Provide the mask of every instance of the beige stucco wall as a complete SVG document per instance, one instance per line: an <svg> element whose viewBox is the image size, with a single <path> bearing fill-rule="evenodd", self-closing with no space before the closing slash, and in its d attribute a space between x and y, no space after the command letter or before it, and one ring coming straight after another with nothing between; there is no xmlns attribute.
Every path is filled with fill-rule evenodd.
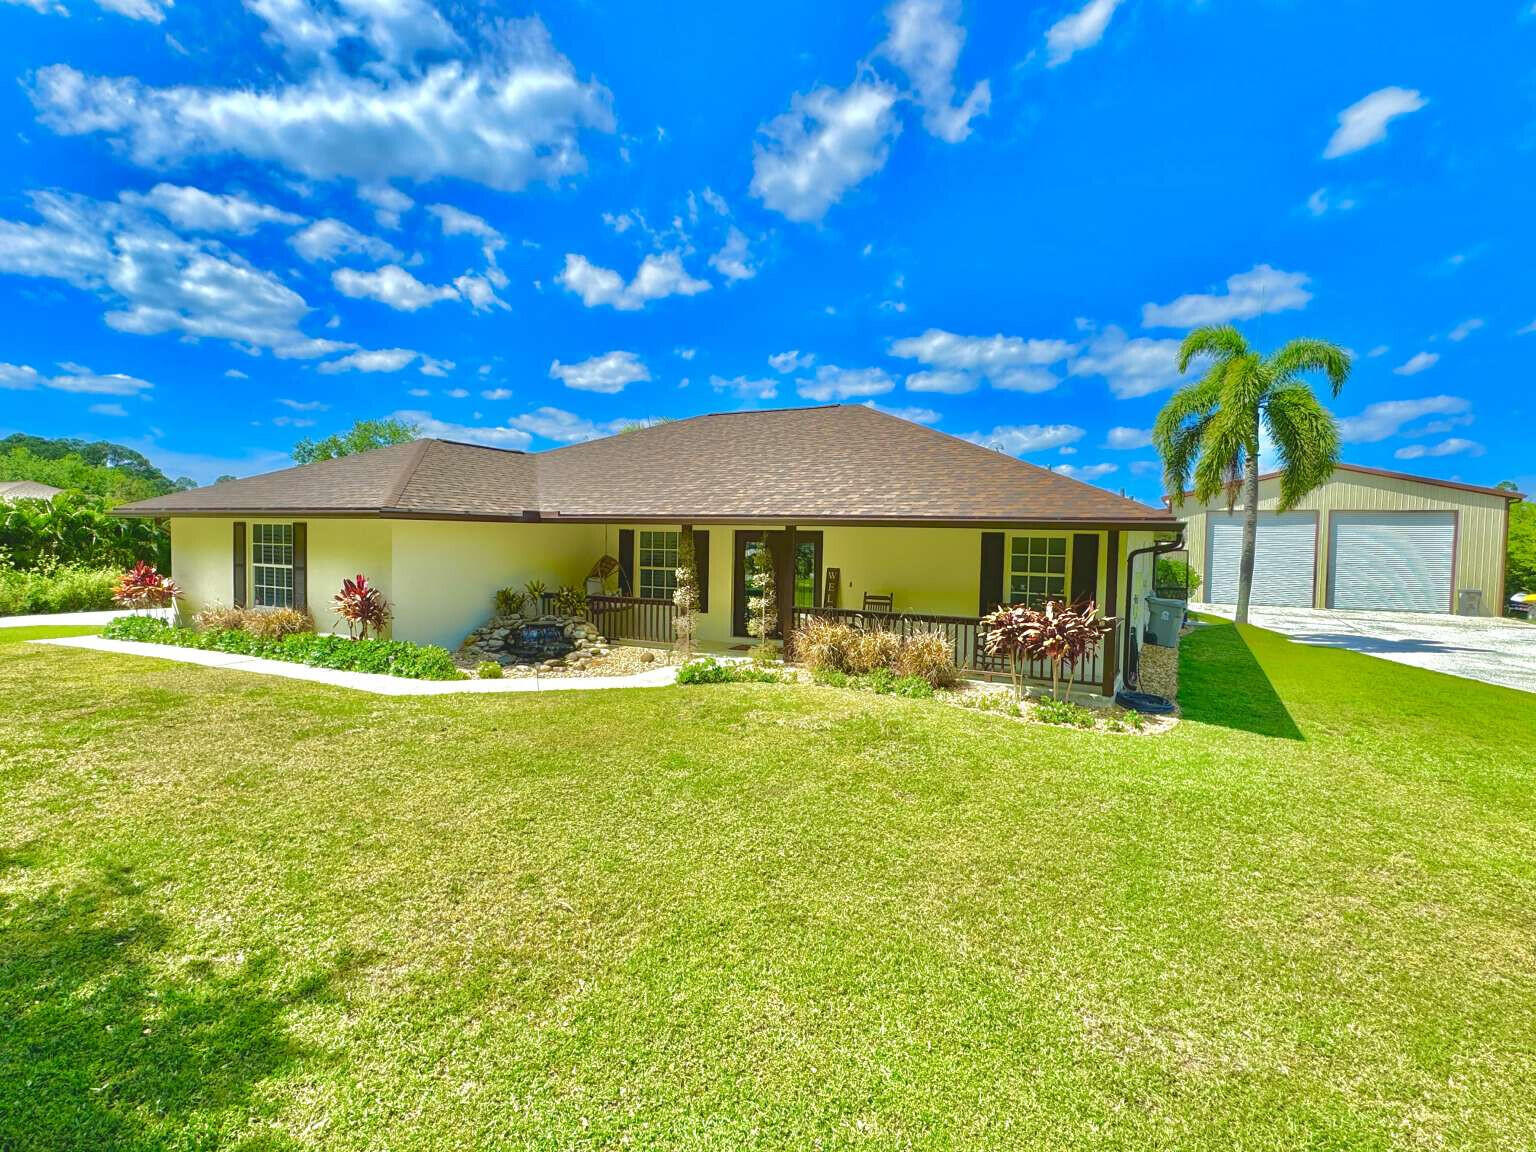
<svg viewBox="0 0 1536 1152"><path fill-rule="evenodd" d="M519 588L532 579L542 580L551 591L563 584L582 585L586 574L602 553L604 529L597 525L573 524L569 525L396 520L387 522L393 531L393 601L395 605L394 635L398 638L455 648L467 632L485 621L492 611L495 590L510 586Z"/></svg>
<svg viewBox="0 0 1536 1152"><path fill-rule="evenodd" d="M1330 512L1369 512L1449 511L1457 514L1457 538L1453 582L1453 601L1462 589L1481 589L1483 614L1496 617L1502 611L1507 501L1500 497L1411 480L1339 469L1331 481L1300 502L1294 511L1318 513L1317 568L1315 607L1326 608ZM1186 517L1190 561L1203 578L1207 574L1208 511L1227 516L1224 500L1217 500L1205 509L1193 505L1176 513ZM1279 500L1278 478L1260 482L1260 511L1276 511Z"/></svg>

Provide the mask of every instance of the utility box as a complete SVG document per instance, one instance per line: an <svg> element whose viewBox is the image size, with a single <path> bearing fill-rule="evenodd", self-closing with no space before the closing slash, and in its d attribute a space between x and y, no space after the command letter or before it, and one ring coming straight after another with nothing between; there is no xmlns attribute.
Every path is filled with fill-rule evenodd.
<svg viewBox="0 0 1536 1152"><path fill-rule="evenodd" d="M1458 614L1462 616L1480 616L1482 612L1482 591L1478 589L1461 589L1458 593Z"/></svg>
<svg viewBox="0 0 1536 1152"><path fill-rule="evenodd" d="M1146 631L1153 644L1164 647L1175 647L1184 621L1186 602L1182 600L1148 595L1149 616Z"/></svg>

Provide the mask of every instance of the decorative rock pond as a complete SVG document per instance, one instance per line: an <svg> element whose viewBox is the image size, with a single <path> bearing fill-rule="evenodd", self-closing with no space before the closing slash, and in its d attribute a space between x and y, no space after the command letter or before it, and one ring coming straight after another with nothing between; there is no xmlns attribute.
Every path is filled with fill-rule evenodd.
<svg viewBox="0 0 1536 1152"><path fill-rule="evenodd" d="M581 617L545 615L536 618L514 617L495 617L466 636L455 656L461 667L472 668L484 661L493 661L508 669L541 670L573 669L584 670L593 660L609 655L609 645L594 624Z"/></svg>

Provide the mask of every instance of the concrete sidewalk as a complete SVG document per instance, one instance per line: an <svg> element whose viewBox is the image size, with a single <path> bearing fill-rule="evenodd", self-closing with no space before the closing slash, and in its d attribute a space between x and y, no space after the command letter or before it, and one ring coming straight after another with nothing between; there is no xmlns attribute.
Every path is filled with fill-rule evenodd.
<svg viewBox="0 0 1536 1152"><path fill-rule="evenodd" d="M666 686L676 681L677 667L662 667L627 676L435 681L407 679L388 675L337 670L213 651L104 639L95 635L35 640L31 643L139 656L323 684L389 696L436 696L461 693L479 694L593 690Z"/></svg>
<svg viewBox="0 0 1536 1152"><path fill-rule="evenodd" d="M51 626L103 626L120 617L135 614L123 608L103 611L0 616L0 628ZM145 614L164 619L170 619L166 611L152 611Z"/></svg>

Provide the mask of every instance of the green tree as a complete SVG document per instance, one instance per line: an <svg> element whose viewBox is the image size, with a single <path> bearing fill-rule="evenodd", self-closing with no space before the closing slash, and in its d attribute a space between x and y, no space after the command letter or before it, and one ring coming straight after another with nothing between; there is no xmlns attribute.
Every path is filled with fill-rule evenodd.
<svg viewBox="0 0 1536 1152"><path fill-rule="evenodd" d="M1177 363L1182 374L1197 357L1211 362L1203 378L1178 390L1156 419L1153 438L1162 457L1168 494L1177 506L1193 476L1193 496L1202 505L1225 493L1229 513L1243 495L1244 527L1239 569L1237 621L1247 623L1257 538L1260 430L1266 428L1279 455L1280 489L1279 511L1287 511L1330 478L1338 463L1339 439L1336 422L1304 378L1310 372L1324 372L1336 398L1352 369L1350 355L1335 344L1317 340L1292 340L1268 358L1253 349L1235 327L1200 327L1185 336Z"/></svg>
<svg viewBox="0 0 1536 1152"><path fill-rule="evenodd" d="M409 442L418 438L421 430L417 424L395 418L357 421L349 430L320 440L302 439L293 447L292 456L298 464L305 464L360 453L387 446Z"/></svg>
<svg viewBox="0 0 1536 1152"><path fill-rule="evenodd" d="M1520 502L1509 504L1508 542L1506 561L1506 596L1523 592L1536 594L1536 504ZM1512 482L1504 482L1497 486L1508 491L1516 492L1519 488Z"/></svg>
<svg viewBox="0 0 1536 1152"><path fill-rule="evenodd" d="M104 442L89 443L72 439L51 440L17 433L0 441L0 481L29 480L71 491L90 494L115 503L149 498L194 485L189 481L172 481L137 452Z"/></svg>

